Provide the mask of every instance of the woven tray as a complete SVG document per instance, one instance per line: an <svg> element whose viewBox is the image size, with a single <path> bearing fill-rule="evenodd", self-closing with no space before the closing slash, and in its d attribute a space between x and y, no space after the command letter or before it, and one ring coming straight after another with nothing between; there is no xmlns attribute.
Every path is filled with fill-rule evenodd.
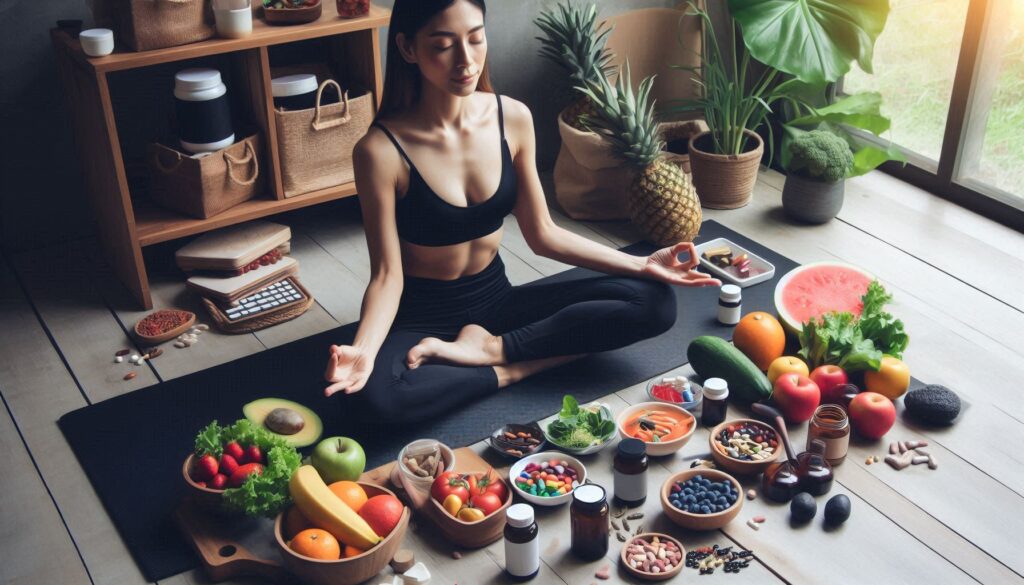
<svg viewBox="0 0 1024 585"><path fill-rule="evenodd" d="M254 316L231 321L215 302L202 296L202 302L218 330L227 333L236 334L247 333L273 326L291 320L305 313L315 301L313 297L295 275L289 276L294 286L304 294L305 300Z"/></svg>

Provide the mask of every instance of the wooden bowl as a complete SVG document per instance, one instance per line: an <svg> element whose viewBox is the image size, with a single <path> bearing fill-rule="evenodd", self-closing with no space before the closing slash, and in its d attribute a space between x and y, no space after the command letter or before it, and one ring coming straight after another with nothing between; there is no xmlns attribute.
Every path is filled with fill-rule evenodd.
<svg viewBox="0 0 1024 585"><path fill-rule="evenodd" d="M411 514L406 506L398 524L387 537L371 549L357 556L336 560L317 560L300 555L291 550L282 536L282 526L287 509L276 517L274 527L275 540L286 568L303 582L315 585L356 585L378 575L390 562L402 544ZM379 495L395 495L389 490L374 484L358 482L369 498Z"/></svg>
<svg viewBox="0 0 1024 585"><path fill-rule="evenodd" d="M504 502L500 508L483 519L475 522L468 522L451 516L435 498L429 498L429 503L422 510L427 514L448 540L462 547L472 549L484 547L502 538L506 521L505 516L505 511L511 504L513 499L512 490L505 481L498 477L506 486L508 494Z"/></svg>
<svg viewBox="0 0 1024 585"><path fill-rule="evenodd" d="M185 482L188 487L188 497L195 503L197 507L207 512L225 515L233 515L223 503L222 495L225 490L216 490L198 485L192 478L190 472L196 457L194 453L188 456L184 462L182 468L182 472Z"/></svg>
<svg viewBox="0 0 1024 585"><path fill-rule="evenodd" d="M718 424L709 435L709 447L714 461L717 466L730 472L742 475L755 475L761 473L779 459L784 449L778 431L765 422L753 419L735 419ZM755 461L738 460L731 457L724 451L716 440L717 436L730 425L751 424L774 432L778 444L771 456L766 459Z"/></svg>
<svg viewBox="0 0 1024 585"><path fill-rule="evenodd" d="M686 561L686 552L681 542L677 539L668 535L660 533L643 533L632 537L622 546L620 554L620 559L626 571L632 575L643 580L658 581L667 580L672 578L679 574L685 565ZM672 541L679 549L681 558L678 564L670 570L662 573L653 573L634 568L630 565L626 555L626 550L629 544L635 540L641 538L648 541L657 536L662 541Z"/></svg>
<svg viewBox="0 0 1024 585"><path fill-rule="evenodd" d="M156 311L152 312L138 321L133 328L134 335L144 344L154 345L162 343L177 337L188 330L196 322L196 315L192 312L181 309L161 309L160 311L169 310L172 311L179 311L190 314L183 324L159 335L151 336L140 333L139 328L140 324L145 318L158 312Z"/></svg>
<svg viewBox="0 0 1024 585"><path fill-rule="evenodd" d="M739 513L742 508L744 500L743 489L740 483L734 478L725 472L704 468L694 468L677 473L668 478L664 483L661 490L661 502L663 510L672 522L686 529L702 531L715 530L723 527L733 520ZM719 482L727 480L731 482L739 495L737 501L730 507L725 510L709 514L697 514L678 509L671 505L668 497L672 486L677 482L689 480L698 474L712 481Z"/></svg>
<svg viewBox="0 0 1024 585"><path fill-rule="evenodd" d="M660 442L645 442L648 455L655 456L663 456L672 454L682 448L690 439L693 435L697 426L695 417L687 410L681 406L663 402L643 402L631 406L622 411L616 419L616 426L621 438L632 438L624 429L625 422L641 411L664 412L679 416L688 421L689 429L684 435L668 441Z"/></svg>
<svg viewBox="0 0 1024 585"><path fill-rule="evenodd" d="M265 20L268 24L277 25L288 25L303 24L315 21L321 17L323 8L323 2L319 1L315 5L298 8L284 8L278 9L270 7L264 7L263 11Z"/></svg>

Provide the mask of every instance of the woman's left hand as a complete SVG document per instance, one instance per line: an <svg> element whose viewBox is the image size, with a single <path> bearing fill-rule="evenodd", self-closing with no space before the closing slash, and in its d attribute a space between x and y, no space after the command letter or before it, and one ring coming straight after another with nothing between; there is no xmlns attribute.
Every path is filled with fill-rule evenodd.
<svg viewBox="0 0 1024 585"><path fill-rule="evenodd" d="M693 287L722 286L720 281L694 269L700 262L693 242L683 242L661 249L648 256L642 273L651 278L671 284ZM688 258L685 262L678 259L678 255L684 252L688 254Z"/></svg>

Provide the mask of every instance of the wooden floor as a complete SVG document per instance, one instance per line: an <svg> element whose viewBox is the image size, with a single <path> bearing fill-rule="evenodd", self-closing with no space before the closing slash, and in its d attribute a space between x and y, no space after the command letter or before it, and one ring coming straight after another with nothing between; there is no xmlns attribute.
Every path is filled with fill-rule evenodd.
<svg viewBox="0 0 1024 585"><path fill-rule="evenodd" d="M852 498L853 516L840 531L826 532L817 524L795 530L787 523L788 509L759 499L747 503L740 517L720 533L680 534L686 547L717 543L753 549L758 560L739 577L718 572L699 581L818 583L1024 583L1024 558L1017 540L1024 515L1024 402L1020 399L1024 360L1024 236L877 172L848 182L846 203L838 221L817 227L795 226L780 211L781 174L763 171L752 204L738 211L705 211L706 215L800 262L840 258L875 272L895 295L892 311L905 322L912 340L906 359L916 377L955 388L968 405L958 424L946 430L918 430L899 422L886 439L927 438L940 467L933 472L918 466L897 473L886 465L864 465L867 455L884 455L885 444L854 443L833 491ZM293 229L292 254L301 261L301 278L319 302L302 318L255 334L238 336L203 335L200 351L171 349L127 382L121 379L128 366L110 363L114 350L127 346L126 330L143 314L98 259L88 241L17 255L0 265L0 387L5 411L0 412L0 446L4 468L0 478L0 582L7 584L126 584L145 583L55 422L73 409L295 340L355 320L369 272L364 236L350 204L345 203L281 216ZM421 530L411 530L406 542L435 574L434 583L503 583L501 542L453 561L452 548ZM542 584L590 584L601 565L615 563L616 545L606 562L582 564L568 555L568 509L564 507L541 514ZM513 284L528 282L568 268L530 252L513 220L508 221L502 253ZM153 270L167 261L172 248L149 250L154 305L183 306L202 314L173 271ZM619 247L640 238L627 223L579 223L558 215L561 225L603 244ZM651 466L651 486L705 453L706 431L701 431L681 453ZM643 383L605 397L616 410L643 399ZM587 464L596 482L610 485L610 449ZM645 507L650 528L670 529L653 497ZM196 570L161 582L168 584L205 583L205 576ZM745 520L760 513L769 519L760 531L749 529ZM629 582L615 566L610 583ZM680 579L698 578L689 568Z"/></svg>

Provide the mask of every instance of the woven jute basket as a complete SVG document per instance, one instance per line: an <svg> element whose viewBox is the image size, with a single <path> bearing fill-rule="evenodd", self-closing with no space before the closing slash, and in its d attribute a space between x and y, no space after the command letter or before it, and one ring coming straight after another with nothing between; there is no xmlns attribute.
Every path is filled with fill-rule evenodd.
<svg viewBox="0 0 1024 585"><path fill-rule="evenodd" d="M291 276L290 279L295 287L303 293L305 299L287 307L254 317L231 321L224 313L216 303L206 297L202 297L202 302L218 330L227 333L235 334L246 333L259 330L294 319L306 312L315 301L313 297L295 276Z"/></svg>
<svg viewBox="0 0 1024 585"><path fill-rule="evenodd" d="M726 155L714 154L700 149L697 145L705 145L704 137L709 137L711 132L703 132L690 138L689 145L690 162L694 183L702 206L715 209L735 209L747 205L751 200L764 147L762 139L755 133L745 129L744 134L756 143L756 147L738 155Z"/></svg>
<svg viewBox="0 0 1024 585"><path fill-rule="evenodd" d="M689 139L693 136L710 130L704 120L665 121L659 125L664 140L668 143L681 142L687 145L688 150ZM691 174L690 153L679 153L669 150L666 146L666 159L676 164L687 174Z"/></svg>
<svg viewBox="0 0 1024 585"><path fill-rule="evenodd" d="M187 44L211 38L216 34L210 0L98 0L94 5L94 15L98 24L111 24L117 33L117 39L137 51L143 51Z"/></svg>
<svg viewBox="0 0 1024 585"><path fill-rule="evenodd" d="M315 108L290 111L279 109L275 110L281 165L281 172L285 195L289 197L354 181L352 154L355 144L367 132L374 115L374 95L368 91L355 98L349 98L349 92L343 92L337 82L328 78L318 88ZM327 86L332 86L342 98L338 104L321 105L322 93Z"/></svg>

